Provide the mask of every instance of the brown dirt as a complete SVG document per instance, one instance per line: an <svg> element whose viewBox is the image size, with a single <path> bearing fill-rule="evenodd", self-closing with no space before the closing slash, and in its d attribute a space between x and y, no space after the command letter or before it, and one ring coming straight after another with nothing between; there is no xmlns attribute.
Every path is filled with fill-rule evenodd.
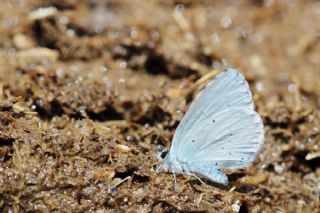
<svg viewBox="0 0 320 213"><path fill-rule="evenodd" d="M318 1L213 1L209 0L151 1L126 0L120 1L67 0L31 1L0 1L0 142L0 207L2 212L217 212L232 212L240 206L239 212L319 212L320 182L320 41L319 37L320 5ZM155 171L157 162L156 153L160 147L169 147L175 129L190 104L197 80L215 70L230 66L238 68L248 79L254 96L256 108L263 118L266 133L264 146L252 167L228 174L230 182L228 187L205 185L194 179L177 175L178 186L175 191L173 176L169 173ZM29 14L38 8L50 6L58 9L50 16L31 21Z"/></svg>

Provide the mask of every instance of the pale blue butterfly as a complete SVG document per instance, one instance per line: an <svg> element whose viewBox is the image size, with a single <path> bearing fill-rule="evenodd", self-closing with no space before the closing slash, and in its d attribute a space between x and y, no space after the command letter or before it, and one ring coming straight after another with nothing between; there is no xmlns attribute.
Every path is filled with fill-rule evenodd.
<svg viewBox="0 0 320 213"><path fill-rule="evenodd" d="M218 75L199 93L180 123L174 135L172 143L168 153L163 162L161 167L174 173L179 173L203 177L220 184L228 185L228 177L219 169L237 169L247 167L254 160L256 155L264 141L264 136L263 123L258 113L254 111L254 106L250 89L248 84L244 77L234 69L226 69Z"/></svg>

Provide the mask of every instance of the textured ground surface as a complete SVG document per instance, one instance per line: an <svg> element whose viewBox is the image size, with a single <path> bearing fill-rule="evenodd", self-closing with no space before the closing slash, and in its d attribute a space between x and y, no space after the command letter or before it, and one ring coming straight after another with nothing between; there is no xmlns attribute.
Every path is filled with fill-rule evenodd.
<svg viewBox="0 0 320 213"><path fill-rule="evenodd" d="M239 1L184 0L176 1L144 0L102 1L88 0L80 1L70 0L28 1L6 0L0 2L0 205L1 212L40 212L49 210L53 212L215 212L319 212L320 180L320 36L320 3L316 1L279 1L263 0ZM208 77L217 70L230 66L238 68L248 80L254 96L256 108L261 115L265 125L265 144L253 165L248 169L236 171L229 174L230 185L224 188L201 184L196 180L177 175L178 186L175 191L173 176L168 173L156 173L154 170L158 161L155 154L159 147L169 147L174 131L202 82L201 77ZM37 7L54 7L44 12L45 17L41 17Z"/></svg>

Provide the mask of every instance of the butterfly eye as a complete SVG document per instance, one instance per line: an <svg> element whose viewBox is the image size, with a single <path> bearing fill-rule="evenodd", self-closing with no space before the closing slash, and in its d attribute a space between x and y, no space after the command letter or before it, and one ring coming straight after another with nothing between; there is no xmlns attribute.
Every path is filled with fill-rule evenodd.
<svg viewBox="0 0 320 213"><path fill-rule="evenodd" d="M168 149L164 149L166 150L161 151L160 156L161 159L164 159L167 155L169 150Z"/></svg>
<svg viewBox="0 0 320 213"><path fill-rule="evenodd" d="M157 159L162 161L163 160L166 158L169 151L169 149L162 147L159 148L158 146L156 153L156 155Z"/></svg>

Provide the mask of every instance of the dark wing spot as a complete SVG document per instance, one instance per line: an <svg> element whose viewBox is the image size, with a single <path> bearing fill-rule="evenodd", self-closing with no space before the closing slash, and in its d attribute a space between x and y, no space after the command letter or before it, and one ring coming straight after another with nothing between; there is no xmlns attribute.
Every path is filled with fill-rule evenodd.
<svg viewBox="0 0 320 213"><path fill-rule="evenodd" d="M213 123L215 123L215 120L213 120Z"/></svg>
<svg viewBox="0 0 320 213"><path fill-rule="evenodd" d="M202 115L206 115L204 111L200 110L200 114Z"/></svg>
<svg viewBox="0 0 320 213"><path fill-rule="evenodd" d="M193 144L195 141L196 140L192 140Z"/></svg>

